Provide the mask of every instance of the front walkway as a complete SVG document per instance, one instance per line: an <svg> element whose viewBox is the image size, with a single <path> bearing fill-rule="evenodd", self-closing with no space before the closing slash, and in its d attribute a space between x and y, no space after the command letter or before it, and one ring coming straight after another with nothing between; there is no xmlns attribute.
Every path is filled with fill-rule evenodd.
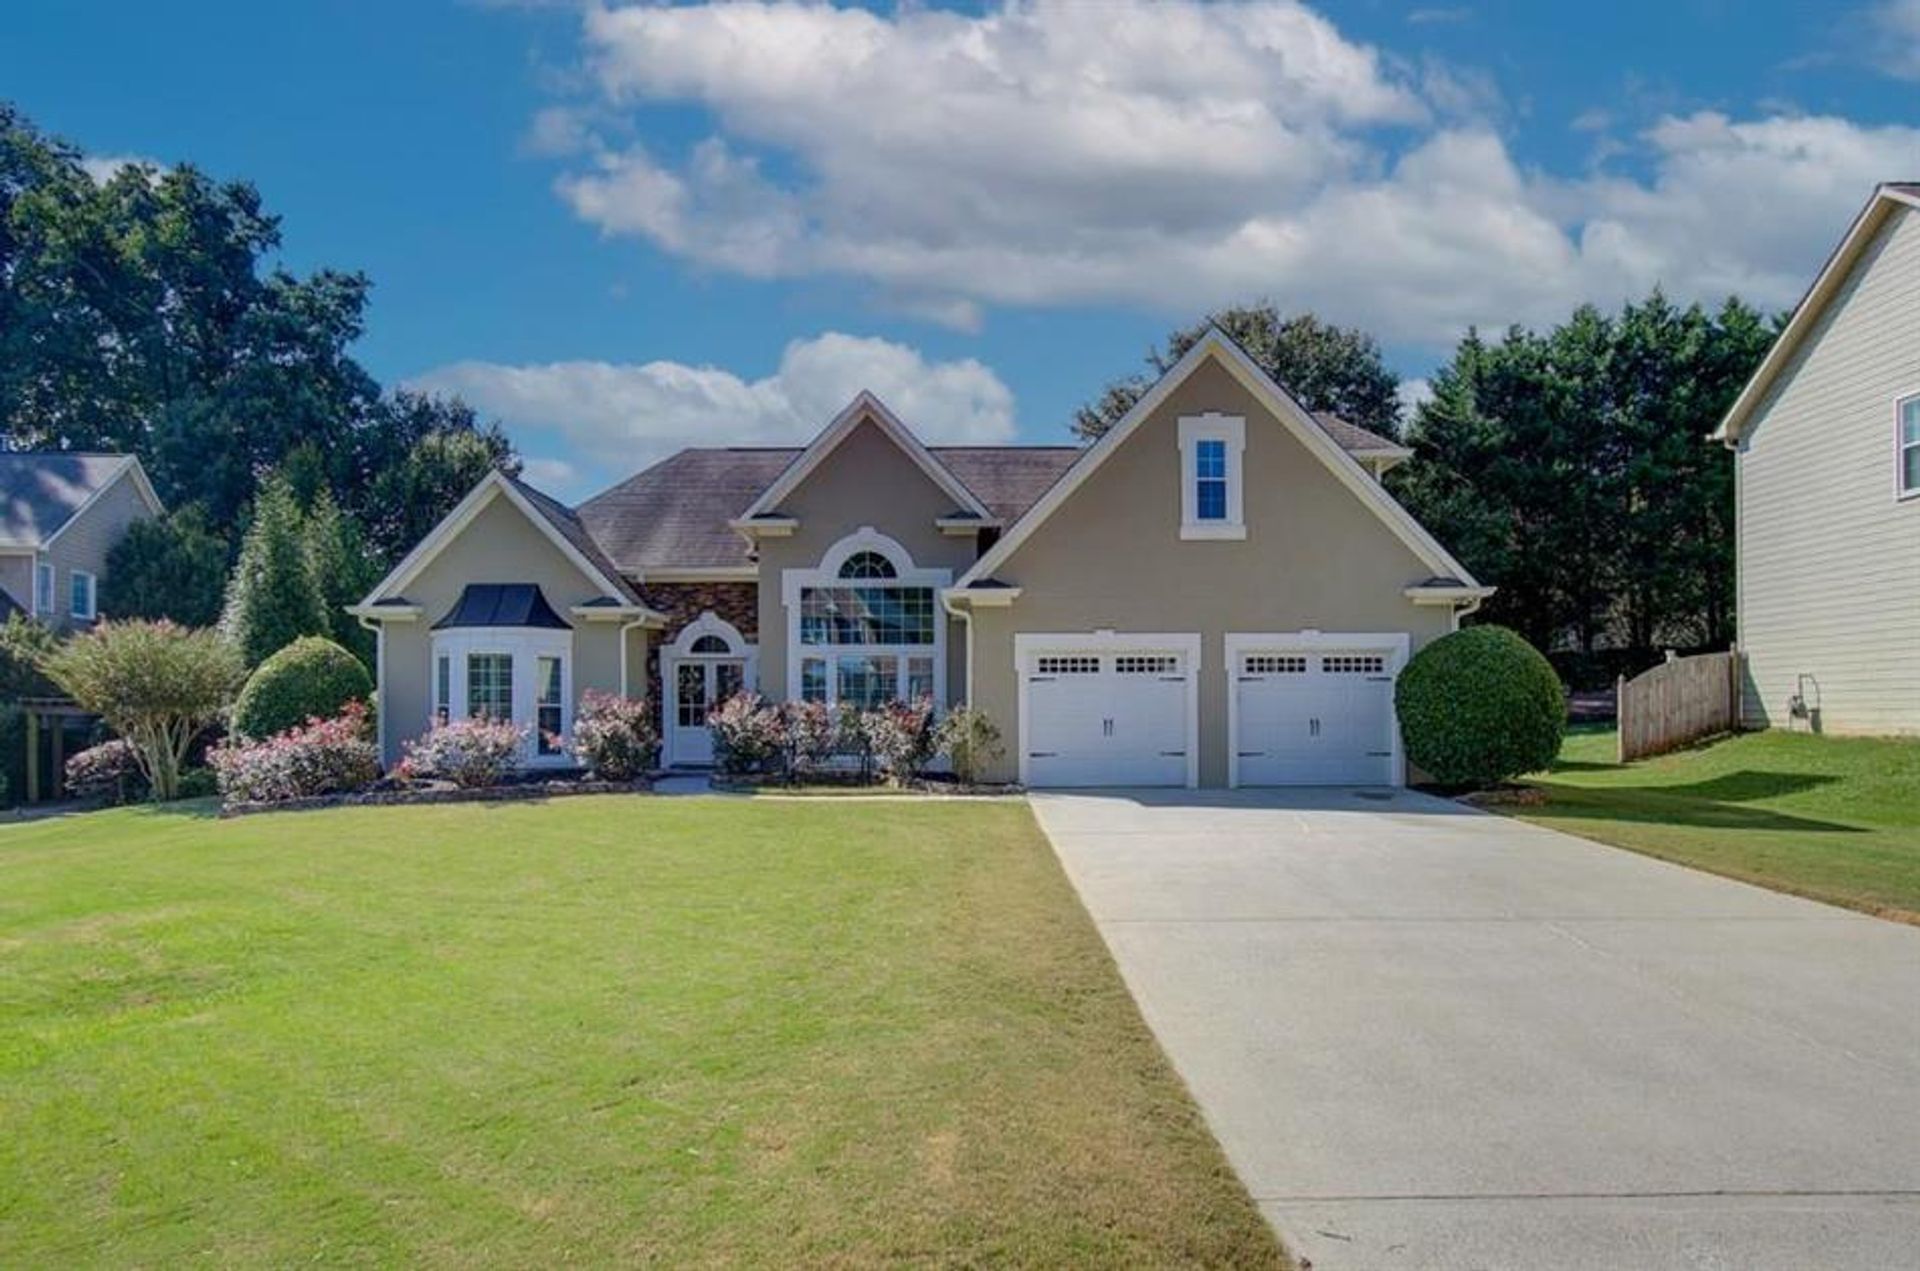
<svg viewBox="0 0 1920 1271"><path fill-rule="evenodd" d="M1887 1268L1920 1259L1920 930L1760 890L1413 793L1319 791L1036 794L1031 802L1151 1026L1192 1089L1236 1169L1291 1248L1323 1271L1345 1268L1566 1267Z"/></svg>

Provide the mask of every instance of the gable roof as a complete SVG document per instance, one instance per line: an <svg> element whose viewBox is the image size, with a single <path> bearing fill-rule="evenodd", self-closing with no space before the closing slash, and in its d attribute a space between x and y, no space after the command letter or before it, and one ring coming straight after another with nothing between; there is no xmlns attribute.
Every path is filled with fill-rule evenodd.
<svg viewBox="0 0 1920 1271"><path fill-rule="evenodd" d="M1216 359L1415 554L1435 575L1458 579L1468 588L1480 588L1469 573L1330 435L1330 431L1218 328L1211 328L1174 366L1167 371L1101 439L1082 453L1071 468L953 585L958 590L990 577L1130 436L1206 359Z"/></svg>
<svg viewBox="0 0 1920 1271"><path fill-rule="evenodd" d="M1779 336L1709 438L1731 445L1737 441L1753 413L1851 273L1864 250L1892 214L1902 209L1920 209L1920 183L1890 182L1877 186L1790 316Z"/></svg>
<svg viewBox="0 0 1920 1271"><path fill-rule="evenodd" d="M740 515L741 520L778 514L781 503L862 423L871 422L912 459L928 478L954 501L958 511L985 519L987 510L961 480L945 467L875 395L863 389L812 441L789 466Z"/></svg>
<svg viewBox="0 0 1920 1271"><path fill-rule="evenodd" d="M141 498L156 515L164 510L136 457L131 455L75 452L0 452L0 547L44 549L89 506L123 478L133 479Z"/></svg>
<svg viewBox="0 0 1920 1271"><path fill-rule="evenodd" d="M543 493L497 470L491 471L357 604L348 611L375 617L383 599L394 599L466 526L497 498L506 498L606 595L636 609L645 609L639 597L584 530L574 513ZM662 617L647 610L647 617Z"/></svg>

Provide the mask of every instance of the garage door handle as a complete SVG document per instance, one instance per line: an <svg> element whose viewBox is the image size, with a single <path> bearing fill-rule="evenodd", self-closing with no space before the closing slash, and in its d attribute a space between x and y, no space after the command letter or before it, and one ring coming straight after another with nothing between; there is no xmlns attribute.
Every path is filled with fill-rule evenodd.
<svg viewBox="0 0 1920 1271"><path fill-rule="evenodd" d="M1185 757L1186 753L1183 749L1178 751L1163 751L1159 752L1162 757Z"/></svg>
<svg viewBox="0 0 1920 1271"><path fill-rule="evenodd" d="M1390 758L1392 753L1391 751L1371 751L1367 752L1369 757Z"/></svg>
<svg viewBox="0 0 1920 1271"><path fill-rule="evenodd" d="M1391 682L1392 676L1381 675L1379 676L1372 676L1366 677L1372 682Z"/></svg>
<svg viewBox="0 0 1920 1271"><path fill-rule="evenodd" d="M1050 676L1030 676L1029 683L1055 682L1058 677Z"/></svg>
<svg viewBox="0 0 1920 1271"><path fill-rule="evenodd" d="M1041 758L1058 757L1056 752L1029 752L1029 758Z"/></svg>
<svg viewBox="0 0 1920 1271"><path fill-rule="evenodd" d="M1163 682L1168 682L1185 683L1185 676L1162 676L1158 678Z"/></svg>
<svg viewBox="0 0 1920 1271"><path fill-rule="evenodd" d="M1242 758L1255 757L1262 757L1268 752L1254 751L1239 751L1236 756Z"/></svg>

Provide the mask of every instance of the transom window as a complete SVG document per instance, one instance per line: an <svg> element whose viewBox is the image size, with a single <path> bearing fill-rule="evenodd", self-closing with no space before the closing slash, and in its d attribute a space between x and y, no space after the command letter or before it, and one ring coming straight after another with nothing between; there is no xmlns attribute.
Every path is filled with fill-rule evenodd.
<svg viewBox="0 0 1920 1271"><path fill-rule="evenodd" d="M843 563L838 572L838 577L844 579L892 579L897 577L896 568L888 558L879 552L867 550L854 553Z"/></svg>
<svg viewBox="0 0 1920 1271"><path fill-rule="evenodd" d="M688 652L699 655L727 654L730 650L727 643L721 636L709 634L700 636L692 644Z"/></svg>
<svg viewBox="0 0 1920 1271"><path fill-rule="evenodd" d="M1903 496L1920 492L1920 394L1903 400L1897 404L1899 462L1898 469L1899 493Z"/></svg>

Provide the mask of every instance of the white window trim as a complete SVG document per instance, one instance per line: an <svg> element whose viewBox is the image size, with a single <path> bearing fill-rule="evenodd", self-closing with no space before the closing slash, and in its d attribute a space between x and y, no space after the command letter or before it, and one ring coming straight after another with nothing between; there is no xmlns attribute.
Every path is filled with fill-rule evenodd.
<svg viewBox="0 0 1920 1271"><path fill-rule="evenodd" d="M829 661L828 703L837 702L838 686L832 663L841 656L901 657L899 684L905 685L905 657L930 655L933 659L933 694L936 708L944 710L947 703L947 628L950 620L938 593L952 582L951 569L917 567L904 545L869 526L864 526L828 547L817 568L782 570L782 602L786 612L786 692L788 701L801 701L801 666L803 657L820 657ZM888 645L801 645L801 593L807 588L840 585L931 588L934 593L933 644L922 646ZM861 551L876 551L894 563L896 578L843 580L837 573L848 558Z"/></svg>
<svg viewBox="0 0 1920 1271"><path fill-rule="evenodd" d="M1336 651L1386 654L1388 673L1396 679L1410 658L1410 635L1406 633L1342 633L1309 629L1288 633L1226 633L1224 637L1224 670L1226 675L1228 788L1239 788L1239 759L1238 676L1243 656L1252 654ZM1391 778L1394 787L1406 786L1406 764L1403 741L1396 710L1392 730Z"/></svg>
<svg viewBox="0 0 1920 1271"><path fill-rule="evenodd" d="M1178 422L1178 435L1181 458L1181 515L1180 538L1190 540L1243 540L1248 536L1244 520L1244 486L1245 417L1208 412L1198 416L1182 416ZM1226 455L1227 514L1224 520L1202 520L1198 517L1197 476L1198 443L1204 440L1217 440L1225 443Z"/></svg>
<svg viewBox="0 0 1920 1271"><path fill-rule="evenodd" d="M1920 484L1909 488L1905 483L1905 452L1911 448L1904 443L1903 426L1903 412L1908 405L1920 403L1920 387L1913 391L1900 394L1894 398L1893 408L1894 470L1894 485L1896 501L1907 501L1920 497Z"/></svg>
<svg viewBox="0 0 1920 1271"><path fill-rule="evenodd" d="M758 691L758 645L746 640L737 627L708 610L682 628L673 641L662 647L660 655L660 687L659 716L662 726L662 764L669 766L681 759L675 752L678 669L684 663L700 664L731 661L744 661L743 687L750 692ZM694 644L704 636L714 636L727 643L726 653L700 654L692 652Z"/></svg>
<svg viewBox="0 0 1920 1271"><path fill-rule="evenodd" d="M548 628L470 627L448 629L433 633L430 665L434 682L431 694L430 721L437 719L440 706L436 666L443 653L451 658L449 691L454 699L446 704L450 721L467 718L467 659L474 654L505 654L513 659L513 724L527 732L519 762L524 767L566 767L574 762L565 751L544 755L537 752L536 674L538 657L559 657L562 675L562 736L571 735L575 707L573 631Z"/></svg>
<svg viewBox="0 0 1920 1271"><path fill-rule="evenodd" d="M1017 717L1018 775L1021 785L1030 785L1029 702L1030 671L1038 657L1089 652L1102 654L1125 653L1176 653L1185 659L1187 699L1186 722L1186 789L1199 787L1200 763L1199 686L1203 662L1203 645L1200 633L1119 633L1104 628L1090 632L1046 633L1016 633L1014 637L1017 689Z"/></svg>
<svg viewBox="0 0 1920 1271"><path fill-rule="evenodd" d="M32 610L33 616L50 616L58 609L57 576L54 565L46 559L35 559Z"/></svg>
<svg viewBox="0 0 1920 1271"><path fill-rule="evenodd" d="M77 569L71 571L69 577L69 593L68 616L73 619L83 621L93 621L97 616L97 577L91 572ZM84 611L73 604L73 594L77 585L84 580L85 586L85 606Z"/></svg>

